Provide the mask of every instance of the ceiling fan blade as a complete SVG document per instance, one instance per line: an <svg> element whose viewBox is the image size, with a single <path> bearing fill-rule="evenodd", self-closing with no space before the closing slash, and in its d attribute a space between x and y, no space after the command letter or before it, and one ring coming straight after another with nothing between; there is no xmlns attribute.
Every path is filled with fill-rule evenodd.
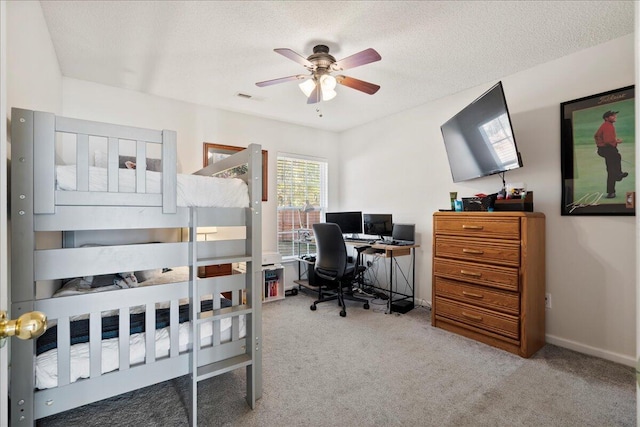
<svg viewBox="0 0 640 427"><path fill-rule="evenodd" d="M292 50L287 48L275 48L274 51L300 64L304 66L309 69L314 69L315 67L313 63L312 63L304 57Z"/></svg>
<svg viewBox="0 0 640 427"><path fill-rule="evenodd" d="M339 71L348 69L374 62L381 60L381 57L376 50L372 48L369 48L360 52L335 62L331 67L334 70Z"/></svg>
<svg viewBox="0 0 640 427"><path fill-rule="evenodd" d="M315 88L314 89L311 93L307 100L307 104L312 104L320 102L322 97L321 92L321 88L319 84L316 84Z"/></svg>
<svg viewBox="0 0 640 427"><path fill-rule="evenodd" d="M260 87L270 86L270 85L282 83L295 80L303 80L311 76L307 75L294 75L292 76L284 77L265 81L259 82L255 84Z"/></svg>
<svg viewBox="0 0 640 427"><path fill-rule="evenodd" d="M336 80L339 84L361 91L370 95L375 94L380 88L380 86L375 84L364 81L350 77L341 75L340 76L336 76Z"/></svg>

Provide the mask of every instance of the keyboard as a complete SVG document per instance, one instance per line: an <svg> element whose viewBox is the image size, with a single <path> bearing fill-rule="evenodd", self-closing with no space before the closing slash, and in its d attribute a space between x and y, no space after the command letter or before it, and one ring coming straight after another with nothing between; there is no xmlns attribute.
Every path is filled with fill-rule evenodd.
<svg viewBox="0 0 640 427"><path fill-rule="evenodd" d="M362 238L345 238L344 240L347 242L357 242L368 243L372 242L372 239Z"/></svg>
<svg viewBox="0 0 640 427"><path fill-rule="evenodd" d="M407 246L413 244L409 242L406 242L391 240L389 241L377 241L376 244L380 244L394 246Z"/></svg>

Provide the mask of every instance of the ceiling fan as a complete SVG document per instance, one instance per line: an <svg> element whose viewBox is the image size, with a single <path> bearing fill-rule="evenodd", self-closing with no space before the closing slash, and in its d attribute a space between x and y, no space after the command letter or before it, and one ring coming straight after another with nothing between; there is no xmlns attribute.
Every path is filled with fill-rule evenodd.
<svg viewBox="0 0 640 427"><path fill-rule="evenodd" d="M341 71L374 62L378 61L382 58L372 47L338 61L329 53L329 48L325 45L316 45L313 49L313 53L306 58L288 48L278 48L274 51L302 65L310 71L309 75L300 74L255 83L260 87L296 80L305 80L299 86L308 98L306 103L311 104L332 99L336 96L335 87L337 83L360 91L370 95L375 94L381 86L343 75L332 76L331 73Z"/></svg>

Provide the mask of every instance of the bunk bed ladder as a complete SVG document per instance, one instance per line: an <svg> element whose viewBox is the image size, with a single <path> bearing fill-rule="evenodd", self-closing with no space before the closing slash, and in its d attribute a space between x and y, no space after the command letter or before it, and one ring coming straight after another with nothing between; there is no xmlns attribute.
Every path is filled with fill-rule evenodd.
<svg viewBox="0 0 640 427"><path fill-rule="evenodd" d="M261 145L251 143L246 151L249 155L248 164L248 182L250 201L250 206L246 211L246 229L245 252L251 257L251 261L247 262L246 275L246 284L247 300L252 310L247 323L246 344L247 354L251 355L252 363L246 367L246 384L247 392L246 399L251 408L255 407L256 402L262 395L262 186L262 168L267 166L262 164L263 159Z"/></svg>
<svg viewBox="0 0 640 427"><path fill-rule="evenodd" d="M253 377L248 373L253 372L252 367L254 363L251 349L247 349L250 343L249 334L250 329L248 320L243 353L207 364L200 358L200 325L210 322L214 322L227 318L236 318L243 315L248 319L253 317L253 305L249 298L250 292L245 288L247 292L247 300L245 304L234 304L240 301L240 296L234 297L234 303L232 307L214 309L211 311L201 312L201 305L197 303L202 292L198 288L197 272L199 267L210 264L214 259L198 257L197 229L197 208L192 208L191 213L192 225L190 229L191 265L190 272L190 319L192 342L192 350L190 354L190 417L192 426L197 426L198 412L198 383L215 376L244 367L247 368L247 399L252 408L255 401L254 391L256 386L250 385ZM225 263L246 262L249 266L252 257L246 256L232 256L230 257L215 257L215 263ZM203 282L217 279L218 278L200 280ZM245 274L248 279L253 276L250 274ZM252 281L247 279L247 285Z"/></svg>
<svg viewBox="0 0 640 427"><path fill-rule="evenodd" d="M245 209L244 224L246 228L244 254L228 256L218 256L213 259L204 257L198 253L197 230L198 225L207 226L199 223L198 213L201 208L191 208L189 239L190 243L190 311L192 346L190 365L190 414L192 426L197 426L198 415L197 404L198 382L240 368L246 368L246 399L252 410L262 393L262 359L261 355L262 325L261 310L262 306L261 289L261 197L262 191L261 174L250 171L261 171L262 151L259 145L252 144L249 148L251 154L248 159L249 167L249 193L252 207ZM216 309L203 313L199 304L200 294L198 287L198 267L208 265L213 262L217 264L228 263L246 263L244 290L246 297L246 302L239 301L239 296L234 297L234 304L230 307ZM200 324L227 318L236 318L243 314L246 319L246 332L244 347L244 352L225 359L202 365L199 363L200 343Z"/></svg>
<svg viewBox="0 0 640 427"><path fill-rule="evenodd" d="M198 300L197 283L197 210L191 207L190 212L189 243L189 279L190 323L192 347L189 361L190 365L189 368L190 376L189 395L190 409L189 413L191 425L197 427L198 420L197 411L198 408L197 399L198 382L197 377L198 353L200 346L200 339L199 328L195 321L198 317L201 308L196 301Z"/></svg>

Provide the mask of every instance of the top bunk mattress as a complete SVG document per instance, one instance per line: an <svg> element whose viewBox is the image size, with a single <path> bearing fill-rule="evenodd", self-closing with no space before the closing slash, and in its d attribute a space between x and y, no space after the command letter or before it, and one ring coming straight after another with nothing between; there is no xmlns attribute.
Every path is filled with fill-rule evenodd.
<svg viewBox="0 0 640 427"><path fill-rule="evenodd" d="M236 207L249 207L248 185L239 178L222 178L197 175L177 174L177 205L183 207L195 206L200 207L221 207L225 208ZM76 191L76 165L57 165L56 170L56 189L66 191ZM107 192L108 186L107 168L89 166L89 192ZM119 174L118 179L120 193L136 193L136 169L118 169ZM146 170L146 194L161 193L162 173Z"/></svg>

